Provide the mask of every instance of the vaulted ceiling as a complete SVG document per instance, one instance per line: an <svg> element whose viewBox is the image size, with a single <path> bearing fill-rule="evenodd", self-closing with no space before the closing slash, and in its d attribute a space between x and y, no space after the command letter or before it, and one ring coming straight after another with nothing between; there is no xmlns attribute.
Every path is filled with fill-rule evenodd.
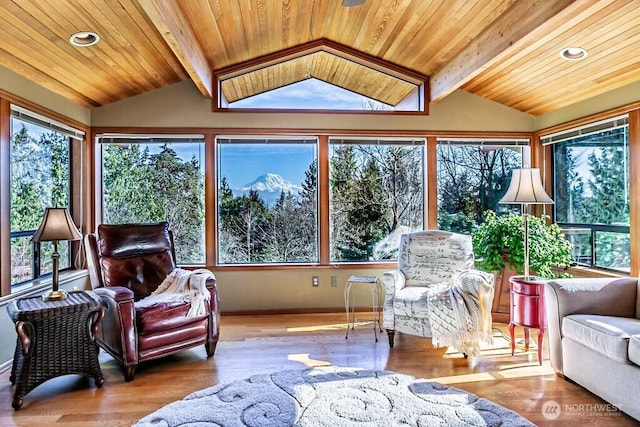
<svg viewBox="0 0 640 427"><path fill-rule="evenodd" d="M340 0L7 0L0 1L0 64L34 82L86 107L100 106L191 78L204 97L213 96L212 77L215 71L324 38L386 62L429 77L432 102L437 102L458 88L530 114L539 115L640 80L640 8L635 0L368 0L358 7L343 7ZM326 76L330 83L385 99L375 79L363 86L362 76L345 66L343 74L333 72ZM287 75L287 66L281 66L284 74L265 74L264 91L308 76L304 73ZM79 31L95 31L101 40L91 47L74 47L68 42L70 35ZM567 62L558 53L565 47L580 47L589 51L585 60ZM321 68L334 58L330 55L319 55L301 65L321 76Z"/></svg>

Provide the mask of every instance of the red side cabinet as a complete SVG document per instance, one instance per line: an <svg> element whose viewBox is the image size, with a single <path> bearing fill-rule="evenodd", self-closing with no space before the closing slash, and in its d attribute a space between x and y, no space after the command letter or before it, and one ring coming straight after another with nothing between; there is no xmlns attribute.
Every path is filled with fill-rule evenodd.
<svg viewBox="0 0 640 427"><path fill-rule="evenodd" d="M528 351L529 347L529 329L536 329L538 333L538 339L537 346L539 363L542 364L542 353L544 333L546 326L544 290L544 286L546 279L534 276L513 276L510 280L510 300L511 304L509 330L510 333L512 356L515 351L515 343L514 334L516 326L524 327L525 341L525 350Z"/></svg>

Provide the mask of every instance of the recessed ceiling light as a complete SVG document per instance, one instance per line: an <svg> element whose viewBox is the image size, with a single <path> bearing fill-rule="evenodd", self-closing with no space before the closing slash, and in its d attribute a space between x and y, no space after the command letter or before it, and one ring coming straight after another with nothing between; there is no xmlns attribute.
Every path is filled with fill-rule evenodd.
<svg viewBox="0 0 640 427"><path fill-rule="evenodd" d="M93 45L97 43L100 39L97 33L88 31L79 32L74 34L70 36L69 41L72 45L80 47L85 47Z"/></svg>
<svg viewBox="0 0 640 427"><path fill-rule="evenodd" d="M366 1L364 0L342 0L342 6L345 7L351 7L358 6L364 3Z"/></svg>
<svg viewBox="0 0 640 427"><path fill-rule="evenodd" d="M560 57L566 60L575 61L583 59L587 57L587 52L585 49L577 47L570 47L560 50Z"/></svg>

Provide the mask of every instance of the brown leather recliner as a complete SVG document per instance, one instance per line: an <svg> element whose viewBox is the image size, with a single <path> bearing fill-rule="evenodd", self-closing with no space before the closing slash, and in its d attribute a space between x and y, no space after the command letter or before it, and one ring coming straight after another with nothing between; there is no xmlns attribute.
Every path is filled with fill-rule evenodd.
<svg viewBox="0 0 640 427"><path fill-rule="evenodd" d="M149 296L175 267L175 252L172 235L167 221L155 224L99 225L95 234L85 236L85 245L92 289L101 296L106 307L105 314L96 338L99 345L110 354L123 366L125 381L131 381L134 377L138 363L165 356L174 352L199 345L205 345L207 357L213 356L219 336L219 302L215 279L207 279L206 286L211 295L204 316L186 317L190 304L183 301L163 302L146 307L135 308L134 302Z"/></svg>

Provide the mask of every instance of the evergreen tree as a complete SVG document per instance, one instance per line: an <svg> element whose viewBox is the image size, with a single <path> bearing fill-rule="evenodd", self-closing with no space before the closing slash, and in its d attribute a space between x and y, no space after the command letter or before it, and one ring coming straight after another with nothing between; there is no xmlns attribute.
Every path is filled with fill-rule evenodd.
<svg viewBox="0 0 640 427"><path fill-rule="evenodd" d="M304 238L304 231L309 228L301 211L300 205L296 197L290 192L286 192L282 191L278 200L271 210L269 215L269 219L265 235L265 259L269 262L309 262L314 260L308 258L309 248L307 247L308 243Z"/></svg>
<svg viewBox="0 0 640 427"><path fill-rule="evenodd" d="M361 253L366 255L366 260L371 258L373 251L373 246L381 239L388 234L386 200L377 163L369 158L356 183L355 192L355 203L348 207L347 222L351 231L346 241L347 245Z"/></svg>
<svg viewBox="0 0 640 427"><path fill-rule="evenodd" d="M471 233L477 224L482 221L482 214L487 210L498 211L510 209L498 203L505 193L509 185L513 168L521 167L521 155L519 150L513 150L507 147L497 147L454 145L443 145L438 146L437 176L438 190L438 222L441 229L465 233Z"/></svg>
<svg viewBox="0 0 640 427"><path fill-rule="evenodd" d="M151 154L148 148L142 148L137 143L124 148L117 145L105 145L103 175L103 222L108 223L139 223L169 221L175 240L177 263L201 263L204 259L204 184L198 161L194 158L188 161L182 160L173 149L166 145L162 146L159 153Z"/></svg>
<svg viewBox="0 0 640 427"><path fill-rule="evenodd" d="M621 223L628 223L629 217L628 184L627 180L628 156L627 151L623 145L615 145L602 148L596 152L592 152L588 158L588 162L591 174L588 184L591 194L589 198L589 222L606 224Z"/></svg>
<svg viewBox="0 0 640 427"><path fill-rule="evenodd" d="M305 179L302 184L302 189L299 196L299 200L298 215L300 219L300 223L299 238L302 250L301 257L301 261L313 262L317 262L318 258L318 227L317 223L318 207L317 163L315 158L305 172Z"/></svg>
<svg viewBox="0 0 640 427"><path fill-rule="evenodd" d="M332 259L343 259L364 260L390 256L390 252L385 250L377 250L376 247L400 227L406 231L421 228L423 219L423 147L388 144L372 144L348 145L336 145L331 158L331 191Z"/></svg>
<svg viewBox="0 0 640 427"><path fill-rule="evenodd" d="M330 165L331 176L329 185L331 190L330 208L331 216L331 257L336 260L353 259L360 259L364 255L349 247L348 243L351 239L351 230L349 220L349 212L353 205L358 203L355 193L355 186L358 168L355 151L353 145L335 145L331 156Z"/></svg>
<svg viewBox="0 0 640 427"><path fill-rule="evenodd" d="M572 148L565 142L560 142L554 147L555 177L555 191L556 221L560 222L577 223L587 222L589 215L587 211L588 207L585 198L585 189L584 182L578 171L579 166L574 153L580 151ZM563 174L559 173L561 171L565 172Z"/></svg>
<svg viewBox="0 0 640 427"><path fill-rule="evenodd" d="M255 190L250 190L248 194L231 198L227 196L222 201L221 209L222 223L224 230L224 236L219 237L225 239L219 260L224 263L257 263L265 260L265 231L269 223L269 212L264 202Z"/></svg>
<svg viewBox="0 0 640 427"><path fill-rule="evenodd" d="M25 125L21 124L18 130L11 137L11 203L10 226L12 231L23 231L36 230L40 224L46 207L68 207L70 199L69 155L70 141L65 135L55 132L30 132ZM11 246L12 284L32 278L33 245L28 237L12 239ZM41 254L41 274L51 270L51 260L52 244L43 242L40 246ZM62 243L59 247L61 267L69 266L68 244Z"/></svg>
<svg viewBox="0 0 640 427"><path fill-rule="evenodd" d="M588 187L591 194L587 199L588 207L587 222L595 224L610 224L629 225L629 217L628 150L624 141L625 135L608 131L603 137L606 143L601 145L598 150L592 151L588 157L588 164L591 172ZM598 250L598 257L597 262L599 266L614 268L630 265L629 252L630 243L628 234L610 233L600 232L595 234L595 240L593 244Z"/></svg>

